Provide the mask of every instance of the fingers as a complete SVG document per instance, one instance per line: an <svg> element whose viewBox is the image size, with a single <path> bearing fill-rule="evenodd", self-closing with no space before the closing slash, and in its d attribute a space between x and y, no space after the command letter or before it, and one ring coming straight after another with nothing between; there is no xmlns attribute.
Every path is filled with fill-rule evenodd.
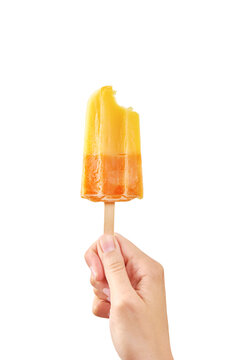
<svg viewBox="0 0 240 360"><path fill-rule="evenodd" d="M85 259L87 264L91 270L91 275L90 282L93 287L93 289L95 296L93 304L93 313L97 316L107 318L110 310L110 292L108 284L106 280L104 270L100 259L97 252L97 246L96 241L87 251L85 254Z"/></svg>
<svg viewBox="0 0 240 360"><path fill-rule="evenodd" d="M102 235L99 239L97 243L97 247L98 253L103 265L105 274L111 293L111 298L113 305L115 300L117 300L124 295L128 296L135 293L132 287L125 267L125 263L117 240L113 236L109 235Z"/></svg>
<svg viewBox="0 0 240 360"><path fill-rule="evenodd" d="M90 282L90 283L93 287L94 288L100 291L103 291L104 288L109 288L108 284L105 278L103 281L99 281L95 280L96 279L92 276L91 275Z"/></svg>
<svg viewBox="0 0 240 360"><path fill-rule="evenodd" d="M94 291L95 296L102 300L110 302L110 292L109 288L104 288L103 290L99 290L95 288L93 288L93 293Z"/></svg>
<svg viewBox="0 0 240 360"><path fill-rule="evenodd" d="M97 316L105 318L109 317L110 308L112 307L112 311L129 307L129 302L131 299L131 307L135 308L137 304L144 303L152 304L156 299L164 298L165 291L164 280L164 274L162 266L157 262L149 257L128 240L119 234L113 236L107 235L102 235L87 251L85 255L85 259L92 272L90 281L95 295L93 305L93 313Z"/></svg>
<svg viewBox="0 0 240 360"><path fill-rule="evenodd" d="M105 318L109 318L110 308L110 303L100 299L97 297L95 297L93 303L93 305L92 310L94 315L100 317Z"/></svg>
<svg viewBox="0 0 240 360"><path fill-rule="evenodd" d="M103 281L105 278L103 267L98 255L97 250L97 244L96 242L86 251L85 256L85 260L87 264L91 270L92 274L92 277L97 281Z"/></svg>

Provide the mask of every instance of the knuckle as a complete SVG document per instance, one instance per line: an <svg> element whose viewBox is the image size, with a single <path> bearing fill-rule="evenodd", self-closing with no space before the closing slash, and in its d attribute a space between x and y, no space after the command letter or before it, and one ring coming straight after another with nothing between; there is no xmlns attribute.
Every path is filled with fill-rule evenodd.
<svg viewBox="0 0 240 360"><path fill-rule="evenodd" d="M98 286L97 285L97 283L95 279L91 276L90 279L90 284L94 287Z"/></svg>
<svg viewBox="0 0 240 360"><path fill-rule="evenodd" d="M89 248L88 249L85 253L84 256L84 260L85 258L86 263L88 263L88 260L90 256L91 251L91 247Z"/></svg>
<svg viewBox="0 0 240 360"><path fill-rule="evenodd" d="M93 291L96 296L99 297L99 291L95 288L93 288Z"/></svg>
<svg viewBox="0 0 240 360"><path fill-rule="evenodd" d="M118 299L115 303L114 305L115 309L115 311L121 315L124 314L131 312L132 314L133 310L135 312L137 308L137 302L132 300L131 298L125 298L123 297L122 299Z"/></svg>
<svg viewBox="0 0 240 360"><path fill-rule="evenodd" d="M125 311L127 307L127 301L124 299L119 299L116 303L115 301L114 307L116 312L117 311L119 313L121 313Z"/></svg>
<svg viewBox="0 0 240 360"><path fill-rule="evenodd" d="M115 273L121 271L125 268L125 265L123 259L119 258L119 256L113 256L110 254L106 254L105 260L107 264L107 267L109 271Z"/></svg>
<svg viewBox="0 0 240 360"><path fill-rule="evenodd" d="M124 264L120 262L113 262L109 264L109 271L113 273L121 272L124 268Z"/></svg>
<svg viewBox="0 0 240 360"><path fill-rule="evenodd" d="M158 270L160 275L163 276L164 276L164 267L160 264L158 264L159 269Z"/></svg>
<svg viewBox="0 0 240 360"><path fill-rule="evenodd" d="M163 266L159 263L156 262L155 266L154 267L153 275L154 279L163 281L164 279L164 270Z"/></svg>
<svg viewBox="0 0 240 360"><path fill-rule="evenodd" d="M96 316L98 316L98 307L96 303L94 302L92 306L92 313Z"/></svg>

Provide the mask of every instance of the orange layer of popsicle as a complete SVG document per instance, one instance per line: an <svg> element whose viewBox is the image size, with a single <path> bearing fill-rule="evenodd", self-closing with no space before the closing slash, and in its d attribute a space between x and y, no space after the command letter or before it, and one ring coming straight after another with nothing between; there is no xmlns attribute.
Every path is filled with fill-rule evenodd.
<svg viewBox="0 0 240 360"><path fill-rule="evenodd" d="M106 155L84 155L84 167L83 171L84 173L82 186L84 190L83 197L93 201L127 201L137 197L138 199L143 197L142 177L141 154L134 154L132 155L120 155L116 156Z"/></svg>

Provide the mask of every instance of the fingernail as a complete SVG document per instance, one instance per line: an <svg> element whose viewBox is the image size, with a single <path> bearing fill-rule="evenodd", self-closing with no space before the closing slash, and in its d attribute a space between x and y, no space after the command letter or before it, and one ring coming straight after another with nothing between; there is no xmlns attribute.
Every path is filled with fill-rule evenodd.
<svg viewBox="0 0 240 360"><path fill-rule="evenodd" d="M113 251L115 249L114 238L112 235L104 235L100 237L100 241L101 247L104 253L107 253Z"/></svg>
<svg viewBox="0 0 240 360"><path fill-rule="evenodd" d="M93 267L91 265L90 269L93 277L95 280L97 276L97 274Z"/></svg>
<svg viewBox="0 0 240 360"><path fill-rule="evenodd" d="M103 292L107 297L110 297L110 289L106 288L105 289L104 287Z"/></svg>

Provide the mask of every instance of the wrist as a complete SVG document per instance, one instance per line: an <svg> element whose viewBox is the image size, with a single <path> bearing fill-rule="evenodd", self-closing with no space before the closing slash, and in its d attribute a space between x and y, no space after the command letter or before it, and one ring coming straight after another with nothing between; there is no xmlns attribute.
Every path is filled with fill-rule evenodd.
<svg viewBox="0 0 240 360"><path fill-rule="evenodd" d="M167 352L169 353L163 353L165 354L162 353L157 356L159 357L156 357L156 360L174 360L173 356L172 355L171 351Z"/></svg>
<svg viewBox="0 0 240 360"><path fill-rule="evenodd" d="M172 355L171 350L167 351L162 351L154 354L150 352L147 354L142 354L144 353L138 354L134 354L134 355L132 358L131 356L123 359L121 360L174 360L173 356Z"/></svg>
<svg viewBox="0 0 240 360"><path fill-rule="evenodd" d="M155 357L152 358L155 360L174 360L172 353L170 348L168 349L164 349L166 350L160 349L162 350L158 352Z"/></svg>

